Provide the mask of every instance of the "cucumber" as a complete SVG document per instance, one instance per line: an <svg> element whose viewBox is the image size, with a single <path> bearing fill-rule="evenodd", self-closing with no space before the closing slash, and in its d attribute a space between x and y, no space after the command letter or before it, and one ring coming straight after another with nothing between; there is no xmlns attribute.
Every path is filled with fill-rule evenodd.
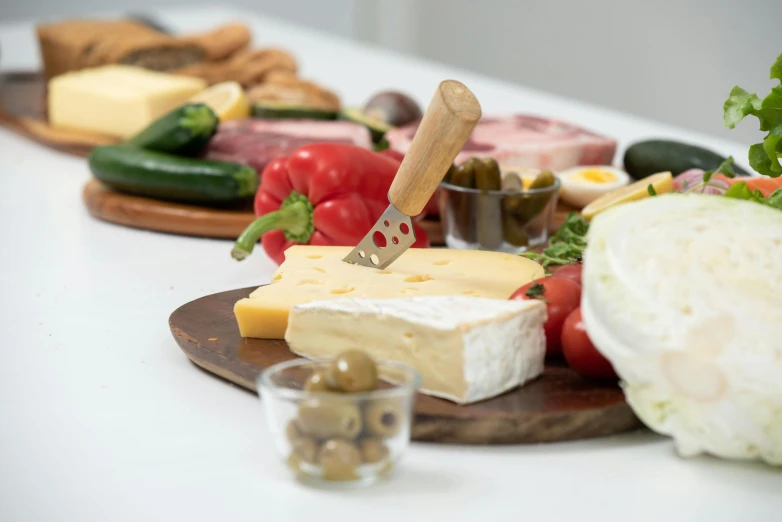
<svg viewBox="0 0 782 522"><path fill-rule="evenodd" d="M624 166L629 175L637 181L655 173L669 171L675 176L688 169L695 168L706 170L715 170L727 158L707 149L686 143L667 140L649 140L630 145L624 155ZM733 168L738 176L748 176L749 174L737 165L733 164Z"/></svg>
<svg viewBox="0 0 782 522"><path fill-rule="evenodd" d="M94 148L89 156L88 163L93 176L105 184L117 190L141 196L194 203L226 203L253 196L258 184L258 174L250 167L236 163L180 157L164 153L134 148L123 145L108 145Z"/></svg>
<svg viewBox="0 0 782 522"><path fill-rule="evenodd" d="M200 103L194 103L185 105L173 110L152 123L139 133L124 142L125 145L150 150L180 155L192 155L202 150L217 130L219 118L207 105Z"/></svg>
<svg viewBox="0 0 782 522"><path fill-rule="evenodd" d="M382 140L386 132L394 127L381 120L372 118L363 110L359 108L345 108L338 114L338 119L361 124L367 127L370 131L373 143L377 144Z"/></svg>
<svg viewBox="0 0 782 522"><path fill-rule="evenodd" d="M300 119L323 120L335 120L337 116L337 111L322 109L318 108L295 105L288 102L268 101L254 102L251 113L253 117L265 119Z"/></svg>

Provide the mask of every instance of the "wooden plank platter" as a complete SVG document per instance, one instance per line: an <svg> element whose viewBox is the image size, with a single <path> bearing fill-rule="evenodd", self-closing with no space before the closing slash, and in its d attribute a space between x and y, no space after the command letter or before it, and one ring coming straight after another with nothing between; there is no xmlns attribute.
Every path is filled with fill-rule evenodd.
<svg viewBox="0 0 782 522"><path fill-rule="evenodd" d="M614 434L638 428L642 425L625 401L622 391L616 385L592 383L583 379L563 364L550 364L537 380L492 399L466 406L421 394L417 396L412 440L446 443L479 444L537 443L589 438ZM255 380L261 371L276 363L296 358L284 341L241 338L233 311L234 303L256 289L251 287L209 295L183 305L172 313L169 320L170 329L178 345L195 364L210 372L249 390L255 390Z"/></svg>
<svg viewBox="0 0 782 522"><path fill-rule="evenodd" d="M0 124L17 133L51 148L74 155L86 157L95 146L116 143L115 138L93 133L53 128L48 123L46 112L46 84L43 74L38 71L11 71L0 73Z"/></svg>

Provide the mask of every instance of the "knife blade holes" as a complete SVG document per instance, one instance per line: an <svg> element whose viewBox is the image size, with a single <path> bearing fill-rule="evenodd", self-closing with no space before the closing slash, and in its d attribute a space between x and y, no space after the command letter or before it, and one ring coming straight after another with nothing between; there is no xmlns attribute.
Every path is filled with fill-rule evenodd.
<svg viewBox="0 0 782 522"><path fill-rule="evenodd" d="M405 223L401 223L399 228L402 234L405 235L409 234L410 230L408 225Z"/></svg>
<svg viewBox="0 0 782 522"><path fill-rule="evenodd" d="M396 245L399 244L399 239L395 236L393 236L392 239L392 243Z"/></svg>
<svg viewBox="0 0 782 522"><path fill-rule="evenodd" d="M388 227L390 226L390 222L387 220L386 220L382 223L384 223L384 226Z"/></svg>
<svg viewBox="0 0 782 522"><path fill-rule="evenodd" d="M372 254L371 256L370 254L370 261L375 265L379 265L379 258L376 254Z"/></svg>
<svg viewBox="0 0 782 522"><path fill-rule="evenodd" d="M361 258L365 258L366 256L365 252L363 251L359 251L358 254Z"/></svg>
<svg viewBox="0 0 782 522"><path fill-rule="evenodd" d="M387 245L387 240L385 236L382 232L378 231L376 231L373 235L373 241L376 246L381 249L386 247Z"/></svg>

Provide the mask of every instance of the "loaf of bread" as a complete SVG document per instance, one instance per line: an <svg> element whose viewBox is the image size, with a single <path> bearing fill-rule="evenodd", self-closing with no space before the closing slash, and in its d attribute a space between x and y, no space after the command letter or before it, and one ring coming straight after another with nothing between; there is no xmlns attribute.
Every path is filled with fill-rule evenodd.
<svg viewBox="0 0 782 522"><path fill-rule="evenodd" d="M178 37L159 32L142 23L131 20L100 21L96 20L69 20L53 24L39 25L37 29L45 76L49 78L68 72L90 67L113 64L134 65L157 71L175 71L196 64L226 59L249 44L251 35L247 27L242 24L228 24L208 33Z"/></svg>

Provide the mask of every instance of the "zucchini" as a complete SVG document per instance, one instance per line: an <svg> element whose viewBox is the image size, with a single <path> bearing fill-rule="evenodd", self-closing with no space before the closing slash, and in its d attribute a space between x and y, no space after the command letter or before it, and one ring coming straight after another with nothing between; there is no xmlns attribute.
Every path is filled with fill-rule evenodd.
<svg viewBox="0 0 782 522"><path fill-rule="evenodd" d="M300 119L323 120L335 120L337 116L337 111L330 110L313 107L309 107L292 104L288 102L272 101L258 101L253 104L251 114L254 118L271 119Z"/></svg>
<svg viewBox="0 0 782 522"><path fill-rule="evenodd" d="M669 171L675 176L691 168L697 168L705 170L716 170L726 158L712 151L694 145L668 140L649 140L630 145L624 155L624 168L633 179L639 180L655 173ZM746 171L734 164L733 168L738 176L749 176Z"/></svg>
<svg viewBox="0 0 782 522"><path fill-rule="evenodd" d="M212 109L202 103L194 103L178 107L155 121L133 137L125 141L124 144L134 147L179 155L190 155L195 154L204 149L208 142L217 130L219 119Z"/></svg>
<svg viewBox="0 0 782 522"><path fill-rule="evenodd" d="M386 132L394 128L384 121L371 117L363 110L359 108L345 108L338 114L338 119L361 124L367 127L370 131L373 143L377 144L382 140Z"/></svg>
<svg viewBox="0 0 782 522"><path fill-rule="evenodd" d="M123 145L108 145L94 148L88 158L89 167L94 177L109 186L117 190L141 196L194 203L223 203L236 201L254 195L258 184L258 174L250 167L236 163L180 157L164 153L134 148Z"/></svg>

